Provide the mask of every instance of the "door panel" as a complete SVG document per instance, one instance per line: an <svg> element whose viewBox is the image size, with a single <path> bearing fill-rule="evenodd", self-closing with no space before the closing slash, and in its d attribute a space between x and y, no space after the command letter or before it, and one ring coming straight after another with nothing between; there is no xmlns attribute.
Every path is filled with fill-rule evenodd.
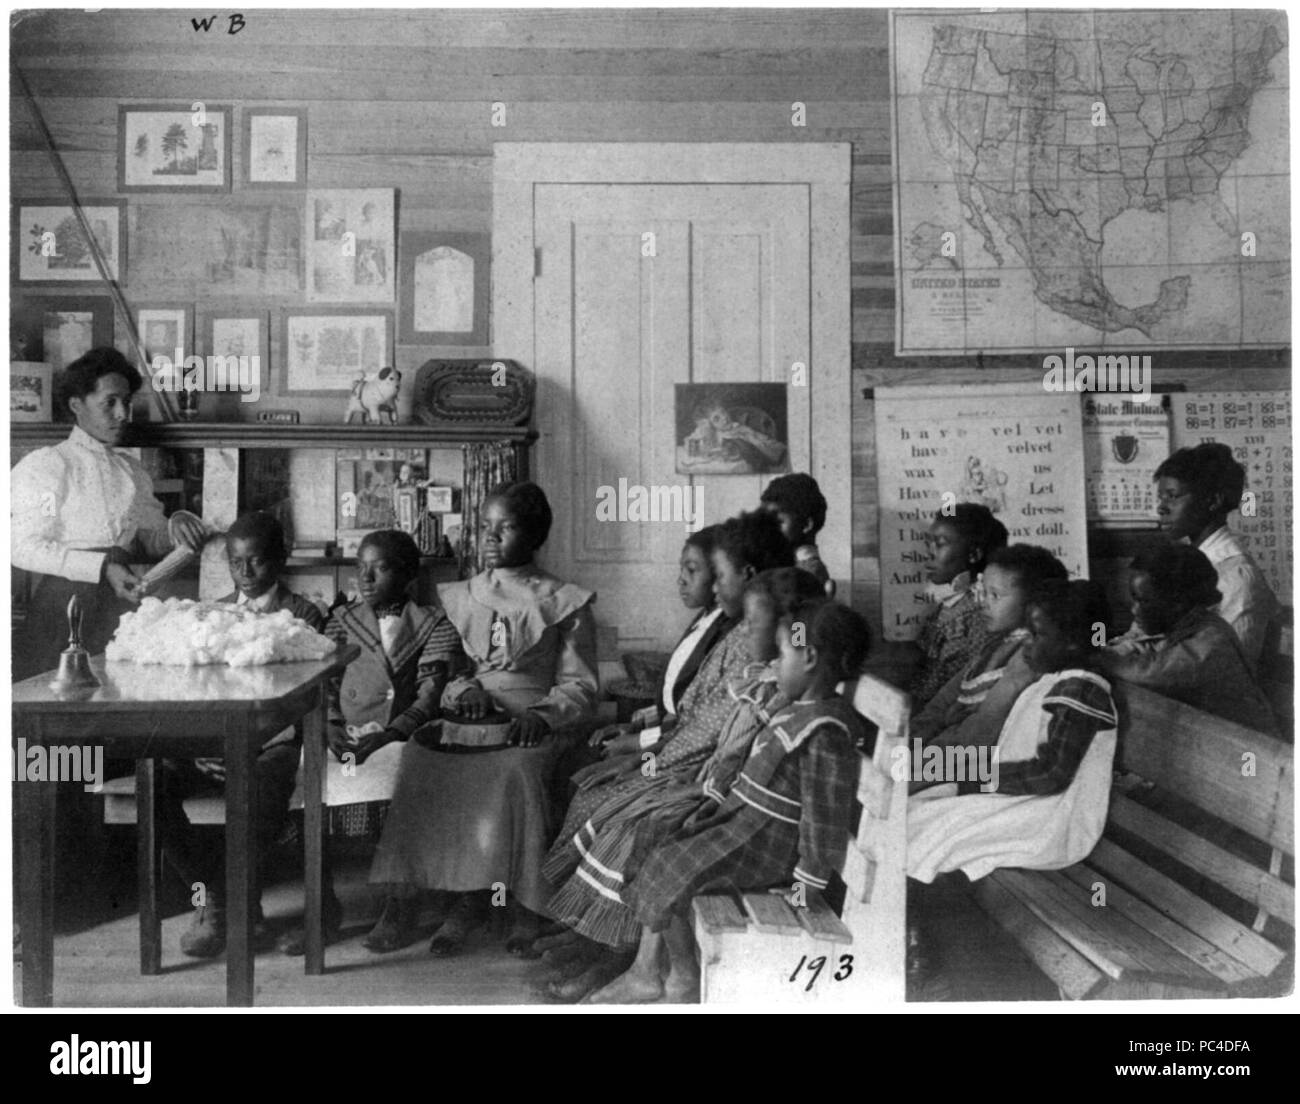
<svg viewBox="0 0 1300 1104"><path fill-rule="evenodd" d="M599 520L596 512L602 488L671 487L683 505L699 494L705 524L755 507L766 477L676 475L675 383L790 381L792 364L809 360L809 199L806 185L539 185L535 188L534 239L541 269L534 282L535 368L538 378L538 463L558 519L543 560L556 573L597 590L599 621L618 628L622 646L665 646L679 631L687 616L675 597L675 567L685 530L682 518L643 522ZM810 454L809 387L786 387L792 470L807 470Z"/></svg>

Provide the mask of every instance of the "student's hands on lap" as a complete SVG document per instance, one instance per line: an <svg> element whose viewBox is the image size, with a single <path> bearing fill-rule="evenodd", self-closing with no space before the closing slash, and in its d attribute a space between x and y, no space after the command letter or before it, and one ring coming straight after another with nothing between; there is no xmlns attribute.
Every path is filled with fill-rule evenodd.
<svg viewBox="0 0 1300 1104"><path fill-rule="evenodd" d="M640 733L631 732L618 735L603 744L602 753L605 759L632 754L640 751Z"/></svg>
<svg viewBox="0 0 1300 1104"><path fill-rule="evenodd" d="M476 687L472 687L459 696L456 700L454 706L455 711L462 716L472 720L480 719L493 710L494 704L488 692Z"/></svg>
<svg viewBox="0 0 1300 1104"><path fill-rule="evenodd" d="M327 744L330 750L339 762L345 762L345 754L355 756L357 752L357 745L352 744L342 728L331 724L327 729Z"/></svg>
<svg viewBox="0 0 1300 1104"><path fill-rule="evenodd" d="M600 727L593 732L589 739L589 747L598 748L619 736L634 732L633 726L626 723L617 723Z"/></svg>
<svg viewBox="0 0 1300 1104"><path fill-rule="evenodd" d="M536 746L542 742L550 732L550 727L546 720L534 711L526 710L511 722L509 737L511 745L527 748Z"/></svg>
<svg viewBox="0 0 1300 1104"><path fill-rule="evenodd" d="M353 747L349 748L355 756L355 764L359 766L363 763L373 754L388 744L402 739L400 734L390 729L386 728L379 732L373 732L366 735Z"/></svg>

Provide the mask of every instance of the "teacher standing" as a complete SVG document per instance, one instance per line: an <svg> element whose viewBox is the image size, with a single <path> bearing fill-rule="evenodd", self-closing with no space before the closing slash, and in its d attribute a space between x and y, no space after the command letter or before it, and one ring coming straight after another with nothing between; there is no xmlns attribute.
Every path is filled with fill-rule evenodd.
<svg viewBox="0 0 1300 1104"><path fill-rule="evenodd" d="M130 566L133 560L162 557L177 543L198 550L204 539L202 523L190 514L179 515L169 523L154 492L152 478L137 459L118 449L130 420L132 400L142 385L141 375L116 348L93 349L66 367L61 387L77 424L63 443L35 450L11 470L11 555L13 565L34 573L26 620L15 644L15 679L54 669L68 638L66 607L71 596L79 597L83 613L82 643L92 655L104 651L123 613L139 601L139 579Z"/></svg>

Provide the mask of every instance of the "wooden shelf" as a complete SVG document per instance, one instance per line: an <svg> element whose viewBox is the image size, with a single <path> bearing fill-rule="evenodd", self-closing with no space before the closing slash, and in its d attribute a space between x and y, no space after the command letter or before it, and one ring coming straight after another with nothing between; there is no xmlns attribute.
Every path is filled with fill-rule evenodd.
<svg viewBox="0 0 1300 1104"><path fill-rule="evenodd" d="M537 431L529 427L472 425L437 427L414 424L378 427L340 424L194 423L167 423L148 422L135 424L124 443L128 447L318 449L403 447L430 448L496 441L528 445L537 439ZM70 433L70 423L22 423L11 425L11 445L45 445L58 443Z"/></svg>
<svg viewBox="0 0 1300 1104"><path fill-rule="evenodd" d="M342 567L354 567L356 563L356 557L313 557L291 556L285 566L289 569L307 569L318 567L325 569L332 569ZM430 555L420 555L421 564L455 564L459 561L457 556L450 557Z"/></svg>

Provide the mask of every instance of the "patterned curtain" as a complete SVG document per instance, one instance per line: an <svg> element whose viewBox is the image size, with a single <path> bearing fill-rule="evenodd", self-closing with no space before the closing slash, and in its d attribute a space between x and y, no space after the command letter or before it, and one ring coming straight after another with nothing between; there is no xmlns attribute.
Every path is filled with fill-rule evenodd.
<svg viewBox="0 0 1300 1104"><path fill-rule="evenodd" d="M469 578L480 570L479 534L483 502L489 490L499 482L512 482L518 479L518 469L515 449L510 442L489 442L463 445L465 484L462 497L462 510L463 520L459 552L459 578Z"/></svg>

